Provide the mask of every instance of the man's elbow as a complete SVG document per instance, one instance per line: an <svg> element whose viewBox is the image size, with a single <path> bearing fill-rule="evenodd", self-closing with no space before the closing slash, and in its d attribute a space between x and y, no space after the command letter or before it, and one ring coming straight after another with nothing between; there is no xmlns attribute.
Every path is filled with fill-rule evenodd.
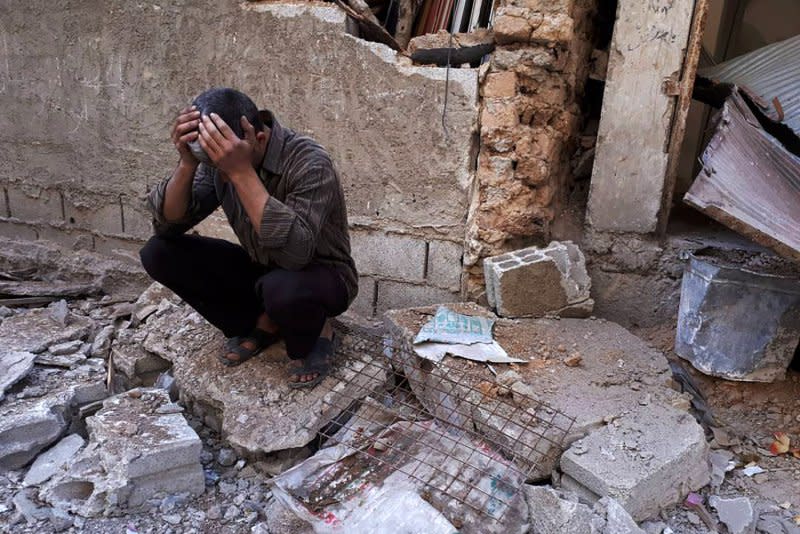
<svg viewBox="0 0 800 534"><path fill-rule="evenodd" d="M294 271L298 271L308 266L313 261L315 247L313 243L310 239L305 239L292 248L291 252L287 251L281 259L281 267L287 270Z"/></svg>

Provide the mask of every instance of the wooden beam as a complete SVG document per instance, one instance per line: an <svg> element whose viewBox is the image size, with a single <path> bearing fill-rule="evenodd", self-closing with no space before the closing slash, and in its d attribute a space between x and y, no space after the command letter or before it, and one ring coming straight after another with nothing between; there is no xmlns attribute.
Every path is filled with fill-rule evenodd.
<svg viewBox="0 0 800 534"><path fill-rule="evenodd" d="M695 4L694 0L620 0L609 56L609 63L587 214L587 221L596 231L651 233L657 230L667 172L672 121L677 98L664 93L665 88L680 87L682 69L690 33Z"/></svg>

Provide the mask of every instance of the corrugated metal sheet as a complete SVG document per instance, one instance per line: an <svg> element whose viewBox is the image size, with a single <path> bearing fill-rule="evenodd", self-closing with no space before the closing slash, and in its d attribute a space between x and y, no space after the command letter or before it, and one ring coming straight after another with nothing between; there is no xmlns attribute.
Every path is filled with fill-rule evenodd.
<svg viewBox="0 0 800 534"><path fill-rule="evenodd" d="M684 198L686 202L723 224L761 244L772 248L781 255L800 261L800 158L791 153L779 142L762 128L752 111L738 91L733 91L715 118L716 130L702 157L703 168Z"/></svg>
<svg viewBox="0 0 800 534"><path fill-rule="evenodd" d="M726 83L738 85L742 89L763 109L764 113L772 119L788 125L796 134L800 136L800 35L772 44L714 66L698 70L698 76L719 83ZM776 97L779 107L774 104Z"/></svg>

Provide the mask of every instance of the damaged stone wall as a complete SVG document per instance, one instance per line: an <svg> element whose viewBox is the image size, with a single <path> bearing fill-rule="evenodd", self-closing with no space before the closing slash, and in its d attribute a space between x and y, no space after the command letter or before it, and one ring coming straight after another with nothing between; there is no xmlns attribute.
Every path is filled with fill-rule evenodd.
<svg viewBox="0 0 800 534"><path fill-rule="evenodd" d="M498 3L494 24L497 46L482 80L481 144L475 183L469 214L465 255L465 289L470 298L480 298L484 292L481 259L527 245L546 243L550 236L550 226L565 201L571 179L570 157L574 150L581 123L579 104L588 74L589 60L592 48L591 33L595 0L503 0Z"/></svg>
<svg viewBox="0 0 800 534"><path fill-rule="evenodd" d="M458 299L461 281L463 245L476 148L478 77L475 69L453 69L450 73L446 137L440 119L446 86L444 69L410 66L387 47L353 37L344 13L331 3L168 2L130 3L121 0L53 3L10 1L0 5L0 108L0 144L5 148L0 163L0 236L55 241L64 246L105 252L124 248L133 253L150 234L150 221L141 201L145 192L170 171L176 159L167 135L172 116L197 93L208 86L234 86L250 94L259 105L273 109L284 124L313 136L330 150L341 171L351 219L354 254L362 275L356 310L369 315L392 307ZM210 235L228 235L224 218L216 214L201 229Z"/></svg>

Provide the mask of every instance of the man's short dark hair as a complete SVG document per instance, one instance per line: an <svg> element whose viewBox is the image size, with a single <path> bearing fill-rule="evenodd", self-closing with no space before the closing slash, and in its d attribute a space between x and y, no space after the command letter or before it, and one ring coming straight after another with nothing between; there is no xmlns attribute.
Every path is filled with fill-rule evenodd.
<svg viewBox="0 0 800 534"><path fill-rule="evenodd" d="M243 138L244 134L240 119L244 115L254 128L256 133L263 130L263 124L256 105L248 96L241 92L230 88L212 88L202 93L195 98L193 103L204 116L213 112L221 117L238 137Z"/></svg>

